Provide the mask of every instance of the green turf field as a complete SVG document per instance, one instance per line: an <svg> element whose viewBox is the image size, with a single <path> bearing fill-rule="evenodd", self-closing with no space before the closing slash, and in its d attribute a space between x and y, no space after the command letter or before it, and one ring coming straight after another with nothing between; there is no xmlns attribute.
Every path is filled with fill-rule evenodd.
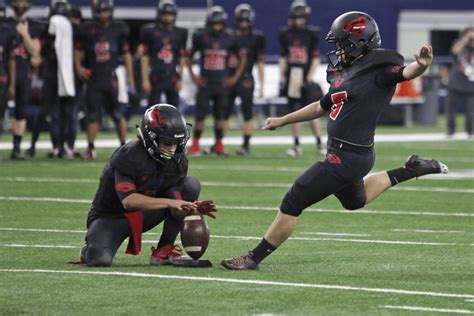
<svg viewBox="0 0 474 316"><path fill-rule="evenodd" d="M47 160L43 151L36 160L24 162L0 161L0 314L78 314L241 315L264 314L307 315L427 315L445 311L453 314L474 312L474 141L446 141L423 143L381 143L377 145L377 160L374 171L400 166L408 155L414 153L438 158L449 165L452 176L429 178L409 181L391 190L359 212L344 212L336 199L331 197L312 207L301 216L294 236L263 263L259 271L236 272L225 270L219 266L220 259L245 253L258 242L273 219L283 194L298 175L318 158L311 146L305 146L305 155L296 159L285 156L285 146L255 146L250 157L190 157L190 175L198 176L203 183L201 199L214 199L219 209L217 220L208 220L211 231L210 245L204 257L215 263L211 269L192 269L148 266L149 249L159 238L160 226L144 236L145 244L139 257L124 255L125 246L120 249L112 268L91 268L67 265L68 260L77 258L83 242L86 215L97 186L102 167L111 150L99 150L99 160L92 162Z"/></svg>

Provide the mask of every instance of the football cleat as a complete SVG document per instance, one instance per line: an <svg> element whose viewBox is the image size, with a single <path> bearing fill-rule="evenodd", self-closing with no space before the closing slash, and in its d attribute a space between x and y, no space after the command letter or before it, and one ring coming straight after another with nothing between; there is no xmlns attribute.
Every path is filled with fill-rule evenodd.
<svg viewBox="0 0 474 316"><path fill-rule="evenodd" d="M83 156L82 157L83 160L93 160L97 158L97 154L95 149L87 148Z"/></svg>
<svg viewBox="0 0 474 316"><path fill-rule="evenodd" d="M19 150L13 150L11 153L11 159L14 160L25 160L26 158L24 153L23 153Z"/></svg>
<svg viewBox="0 0 474 316"><path fill-rule="evenodd" d="M443 163L437 160L420 158L419 156L415 155L411 155L407 160L404 165L407 170L417 177L429 174L436 174L441 173L446 174L449 170L447 166Z"/></svg>
<svg viewBox="0 0 474 316"><path fill-rule="evenodd" d="M293 146L286 151L287 155L291 156L292 157L297 157L302 155L303 154L303 150L301 146Z"/></svg>
<svg viewBox="0 0 474 316"><path fill-rule="evenodd" d="M249 154L249 149L243 146L238 149L237 148L236 154L239 156L245 156Z"/></svg>
<svg viewBox="0 0 474 316"><path fill-rule="evenodd" d="M150 264L153 265L168 265L172 264L173 260L177 259L178 258L182 258L183 251L182 250L180 246L171 244L172 245L167 245L162 247L158 249L156 249L153 247L151 248L152 252L150 258Z"/></svg>
<svg viewBox="0 0 474 316"><path fill-rule="evenodd" d="M36 153L36 149L34 147L30 147L27 151L26 149L25 156L28 158L34 158Z"/></svg>
<svg viewBox="0 0 474 316"><path fill-rule="evenodd" d="M259 268L259 264L254 261L252 257L254 253L250 252L248 254L233 258L227 259L221 261L221 265L227 269L232 270L255 270Z"/></svg>
<svg viewBox="0 0 474 316"><path fill-rule="evenodd" d="M199 143L195 143L193 142L191 146L189 146L187 150L187 154L191 156L199 156L201 155L201 151Z"/></svg>

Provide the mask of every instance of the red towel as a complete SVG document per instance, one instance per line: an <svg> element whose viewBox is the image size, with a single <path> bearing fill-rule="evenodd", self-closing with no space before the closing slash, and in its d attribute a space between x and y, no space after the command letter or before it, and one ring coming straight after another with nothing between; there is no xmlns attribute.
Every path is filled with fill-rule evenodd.
<svg viewBox="0 0 474 316"><path fill-rule="evenodd" d="M126 250L126 254L138 255L141 250L141 246L143 227L143 213L140 211L134 211L132 212L125 212L124 214L128 221L130 226L130 231L129 242Z"/></svg>

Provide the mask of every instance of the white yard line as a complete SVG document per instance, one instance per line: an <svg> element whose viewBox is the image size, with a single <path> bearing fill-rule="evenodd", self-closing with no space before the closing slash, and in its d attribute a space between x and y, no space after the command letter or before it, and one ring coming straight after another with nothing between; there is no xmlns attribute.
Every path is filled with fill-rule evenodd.
<svg viewBox="0 0 474 316"><path fill-rule="evenodd" d="M474 217L474 213L457 213L435 212L425 212L403 211L392 211L372 210L362 209L354 211L324 209L323 209L308 208L304 212L331 213L339 213L359 215L366 214L391 215L397 215L430 216L457 217ZM92 201L87 199L71 199L47 197L24 197L0 196L0 200L17 201L44 202L66 203L91 204ZM277 211L278 207L276 206L266 207L258 206L241 206L217 205L218 208L223 209L240 210L263 211Z"/></svg>
<svg viewBox="0 0 474 316"><path fill-rule="evenodd" d="M57 178L35 177L0 177L0 181L5 182L23 182L46 183L74 183L97 184L99 183L99 179L82 178L77 178L73 179L69 178ZM254 187L263 188L261 187L270 188L290 188L292 184L290 183L257 182L234 182L212 181L202 181L200 185L214 187ZM410 186L404 185L406 186L397 186L390 189L390 190L401 191L406 191L417 192L421 191L428 192L453 193L474 193L474 189L447 188L445 187L428 187Z"/></svg>
<svg viewBox="0 0 474 316"><path fill-rule="evenodd" d="M403 232L408 232L427 233L464 233L464 231L460 231L444 230L435 230L417 229L391 229L392 231Z"/></svg>
<svg viewBox="0 0 474 316"><path fill-rule="evenodd" d="M462 314L474 314L474 311L461 309L450 309L442 308L444 309L438 308L427 307L413 306L403 306L385 305L381 305L379 306L380 308L393 309L402 310L419 311L443 313Z"/></svg>
<svg viewBox="0 0 474 316"><path fill-rule="evenodd" d="M337 233L319 232L302 232L299 234L306 235L314 235L333 236L344 236L363 237L369 237L372 235L368 234L364 234L346 233Z"/></svg>
<svg viewBox="0 0 474 316"><path fill-rule="evenodd" d="M0 272L11 273L30 273L71 274L101 276L120 276L142 278L151 278L176 280L213 282L241 284L282 287L308 288L325 289L361 292L392 294L424 296L433 297L441 297L471 299L474 298L474 294L466 294L448 293L425 291L419 291L398 289L382 288L358 287L343 285L317 284L311 283L302 283L284 282L249 279L228 278L189 276L131 272L108 271L62 270L34 269L0 269Z"/></svg>

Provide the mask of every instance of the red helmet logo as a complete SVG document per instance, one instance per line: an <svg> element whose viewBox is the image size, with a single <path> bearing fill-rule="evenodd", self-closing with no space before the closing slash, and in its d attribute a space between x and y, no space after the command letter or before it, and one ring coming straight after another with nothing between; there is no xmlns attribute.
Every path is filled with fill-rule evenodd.
<svg viewBox="0 0 474 316"><path fill-rule="evenodd" d="M153 109L149 115L148 124L153 128L160 127L164 127L166 123L166 122L161 116L160 110L156 108L154 109Z"/></svg>
<svg viewBox="0 0 474 316"><path fill-rule="evenodd" d="M364 17L360 17L346 23L343 28L344 31L352 34L353 35L361 35L364 31L366 27L366 21Z"/></svg>

